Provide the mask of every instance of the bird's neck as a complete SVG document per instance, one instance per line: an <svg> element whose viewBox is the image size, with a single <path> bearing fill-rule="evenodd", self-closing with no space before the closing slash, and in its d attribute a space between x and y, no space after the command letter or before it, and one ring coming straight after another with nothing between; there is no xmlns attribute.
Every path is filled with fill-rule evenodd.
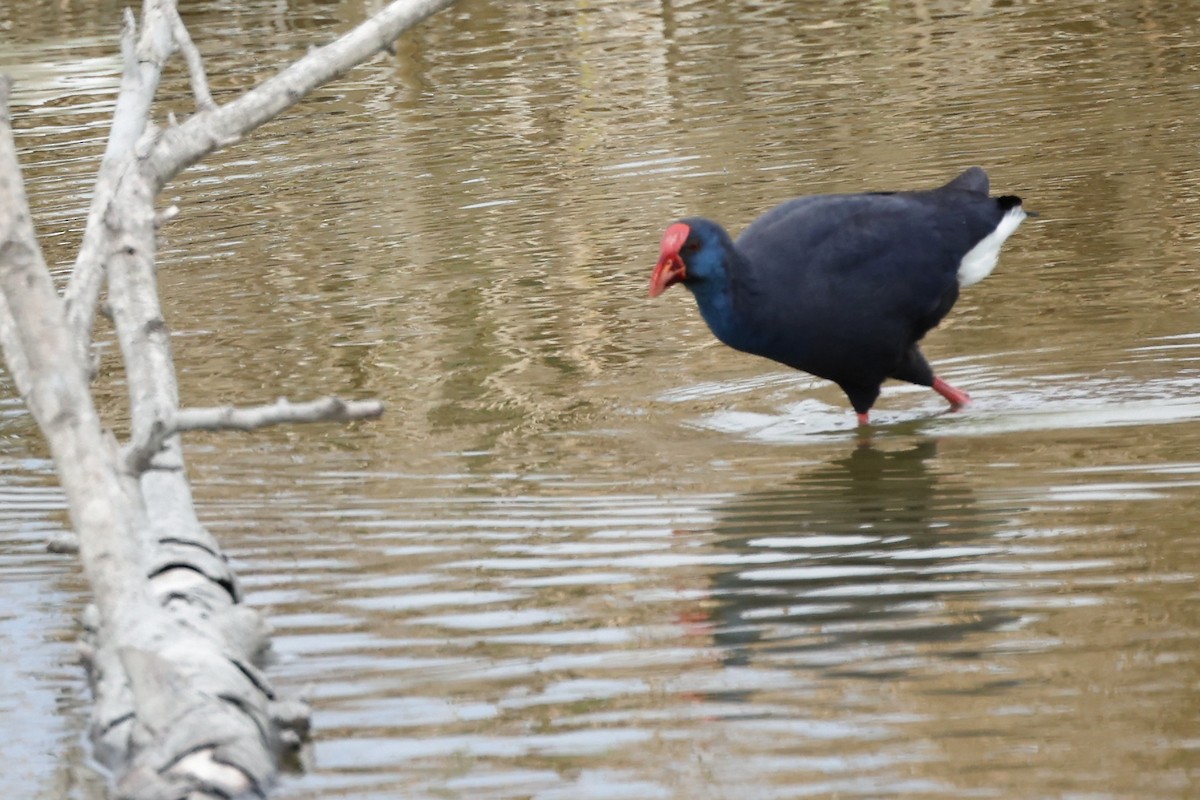
<svg viewBox="0 0 1200 800"><path fill-rule="evenodd" d="M731 242L726 245L723 275L720 279L710 279L690 286L696 299L701 314L711 331L720 341L733 348L749 352L755 352L760 349L755 338L755 326L748 324L747 311L747 298L751 288L752 273L748 270L744 259Z"/></svg>

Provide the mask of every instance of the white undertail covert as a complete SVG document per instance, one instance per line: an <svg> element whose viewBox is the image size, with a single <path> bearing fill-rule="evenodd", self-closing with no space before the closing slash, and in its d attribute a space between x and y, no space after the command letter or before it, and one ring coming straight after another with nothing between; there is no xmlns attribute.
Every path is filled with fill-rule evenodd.
<svg viewBox="0 0 1200 800"><path fill-rule="evenodd" d="M970 286L986 278L994 269L997 263L1001 246L1027 216L1026 212L1019 206L1015 206L1007 212L995 229L964 256L957 271L960 287Z"/></svg>

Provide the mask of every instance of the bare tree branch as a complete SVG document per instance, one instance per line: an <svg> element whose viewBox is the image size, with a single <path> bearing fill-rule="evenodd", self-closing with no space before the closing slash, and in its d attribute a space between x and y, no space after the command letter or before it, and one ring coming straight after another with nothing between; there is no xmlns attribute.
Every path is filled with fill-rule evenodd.
<svg viewBox="0 0 1200 800"><path fill-rule="evenodd" d="M379 418L383 411L383 404L377 401L345 401L334 396L304 403L294 403L282 398L272 405L239 408L225 407L183 409L176 415L174 428L178 431L201 430L236 430L247 431L263 427L285 423L305 423L329 421L345 422L355 420Z"/></svg>
<svg viewBox="0 0 1200 800"><path fill-rule="evenodd" d="M167 180L215 148L240 138L319 86L385 49L399 34L453 0L398 0L326 48L315 51L227 106L212 106L201 58L171 0L144 0L140 35L130 13L120 40L125 67L106 151L100 167L80 251L64 297L57 296L34 232L12 135L7 83L0 81L0 344L19 390L50 445L78 538L80 558L95 596L84 649L96 701L90 728L98 759L116 772L119 796L131 800L265 796L274 775L278 744L301 737L309 716L304 702L279 700L253 663L266 641L265 625L257 613L241 604L237 582L215 540L196 518L178 431L233 428L245 430L283 422L362 419L379 415L380 404L336 400L246 408L181 410L170 341L155 282L156 229L171 212L155 213L155 198ZM102 283L107 274L109 306L124 362L134 444L123 453L102 426L90 394L88 368L91 332ZM151 109L163 66L177 47L185 52L199 111L182 124L160 131L152 124Z"/></svg>
<svg viewBox="0 0 1200 800"><path fill-rule="evenodd" d="M11 84L7 77L0 75L0 134L10 141L0 142L0 263L11 258L8 248L18 245L25 248L36 247L36 239L30 242L31 232L22 230L24 225L20 215L28 215L27 201L23 199L23 184L15 156L15 148L11 141L11 123L8 107L11 90ZM0 344L3 348L8 368L19 391L24 393L32 383L32 377L21 337L4 295L0 291Z"/></svg>
<svg viewBox="0 0 1200 800"><path fill-rule="evenodd" d="M296 103L314 90L388 48L405 31L424 18L453 4L454 0L396 0L375 15L327 46L312 50L309 54L239 98L213 111L197 114L181 125L166 132L149 160L148 167L156 180L164 184L180 171L226 143L236 141Z"/></svg>
<svg viewBox="0 0 1200 800"><path fill-rule="evenodd" d="M150 121L150 112L163 67L173 50L170 28L163 24L157 0L144 0L142 37L138 38L134 15L127 9L121 39L123 71L107 145L96 180L82 242L65 294L69 326L81 353L88 353L96 306L102 286L109 243L102 220L114 196L119 180L131 162L133 150Z"/></svg>
<svg viewBox="0 0 1200 800"><path fill-rule="evenodd" d="M172 32L176 43L184 56L188 66L192 90L195 97L198 111L215 109L216 105L210 92L202 58L179 14L177 7L172 4L167 10L171 23Z"/></svg>
<svg viewBox="0 0 1200 800"><path fill-rule="evenodd" d="M111 626L117 626L153 607L144 588L145 567L125 489L107 457L110 451L89 392L85 371L66 327L64 305L55 290L32 227L13 140L5 80L0 107L0 288L6 310L4 345L6 361L24 365L13 373L23 398L48 439L66 493L73 526L79 533L84 565L102 617Z"/></svg>
<svg viewBox="0 0 1200 800"><path fill-rule="evenodd" d="M180 171L214 150L232 144L324 84L380 52L391 48L392 42L414 24L452 4L455 0L397 0L328 46L313 51L255 89L224 106L201 111L181 125L171 128L155 150L149 167L159 189ZM112 199L117 179L130 165L127 157L149 120L149 111L164 63L171 53L171 39L163 40L163 26L153 24L165 0L144 0L143 34L135 50L131 45L135 34L132 14L127 13L122 48L126 61L109 141L95 188L84 238L66 294L71 329L88 343L102 281L108 244L103 227L96 223ZM194 93L197 74L203 75L203 67L192 70ZM203 106L202 93L197 92L198 105Z"/></svg>
<svg viewBox="0 0 1200 800"><path fill-rule="evenodd" d="M200 613L182 616L165 610L154 598L147 576L156 571L147 518L135 483L117 469L115 442L104 433L89 391L87 374L66 323L65 307L55 290L34 235L16 157L6 102L0 112L0 288L15 334L3 337L7 359L17 350L26 367L18 388L49 443L66 496L73 527L79 535L80 556L95 598L97 625L90 672L97 696L92 728L99 758L113 767L129 760L120 782L122 796L143 798L185 795L164 793L166 787L213 786L211 797L239 796L264 785L275 772L270 755L272 743L263 739L263 732L272 730L259 685L220 641L202 631L213 630ZM179 751L195 754L185 770L169 764ZM226 761L224 750L240 754L217 772L209 764ZM208 608L216 620L230 617L219 608ZM189 719L205 719L205 727L185 723ZM131 754L130 744L141 739L144 745ZM208 743L219 732L221 747Z"/></svg>
<svg viewBox="0 0 1200 800"><path fill-rule="evenodd" d="M335 396L303 403L293 403L281 397L274 405L235 408L231 406L203 408L181 409L172 420L155 424L146 433L147 439L133 442L126 449L123 458L127 470L136 474L150 468L155 457L169 438L181 432L200 430L213 431L233 430L248 431L279 424L325 422L343 422L379 418L385 409L380 401L345 401Z"/></svg>

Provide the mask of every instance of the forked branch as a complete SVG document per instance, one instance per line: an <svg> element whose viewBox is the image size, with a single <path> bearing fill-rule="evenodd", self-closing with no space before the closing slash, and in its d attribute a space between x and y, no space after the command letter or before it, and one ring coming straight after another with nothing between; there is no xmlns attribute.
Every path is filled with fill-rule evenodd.
<svg viewBox="0 0 1200 800"><path fill-rule="evenodd" d="M144 0L139 28L130 12L120 39L124 67L107 148L98 173L82 243L64 297L56 293L33 229L11 131L7 82L0 80L0 339L11 375L50 445L79 541L79 552L96 602L88 662L95 700L90 729L98 759L115 772L118 796L129 799L263 797L271 784L280 740L280 707L301 724L307 712L303 703L281 703L250 663L266 642L256 612L241 604L237 583L215 540L195 514L178 433L190 430L252 429L279 423L370 419L382 413L381 403L330 398L307 403L280 402L262 407L180 409L169 328L162 311L156 280L157 230L172 210L155 213L156 196L169 179L214 149L237 140L322 85L389 47L402 32L454 0L398 0L330 45L314 51L252 91L221 106L213 102L200 53L171 0ZM90 393L88 367L92 326L104 278L129 392L132 443L122 451L102 426ZM198 112L180 124L156 128L151 111L164 63L178 50L187 61Z"/></svg>

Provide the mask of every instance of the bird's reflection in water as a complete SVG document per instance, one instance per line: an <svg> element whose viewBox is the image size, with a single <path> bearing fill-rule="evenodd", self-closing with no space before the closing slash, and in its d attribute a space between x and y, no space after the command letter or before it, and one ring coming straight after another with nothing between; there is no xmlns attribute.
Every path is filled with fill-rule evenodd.
<svg viewBox="0 0 1200 800"><path fill-rule="evenodd" d="M836 674L883 678L908 674L932 657L971 658L979 654L972 635L994 629L1015 617L1001 605L981 602L990 592L1004 588L979 567L1001 547L992 535L1003 520L1002 511L981 512L968 484L954 476L938 474L935 441L923 440L913 448L888 452L864 443L850 455L797 476L788 486L739 496L717 511L716 545L744 556L737 567L712 574L705 620L726 664L810 668Z"/></svg>

